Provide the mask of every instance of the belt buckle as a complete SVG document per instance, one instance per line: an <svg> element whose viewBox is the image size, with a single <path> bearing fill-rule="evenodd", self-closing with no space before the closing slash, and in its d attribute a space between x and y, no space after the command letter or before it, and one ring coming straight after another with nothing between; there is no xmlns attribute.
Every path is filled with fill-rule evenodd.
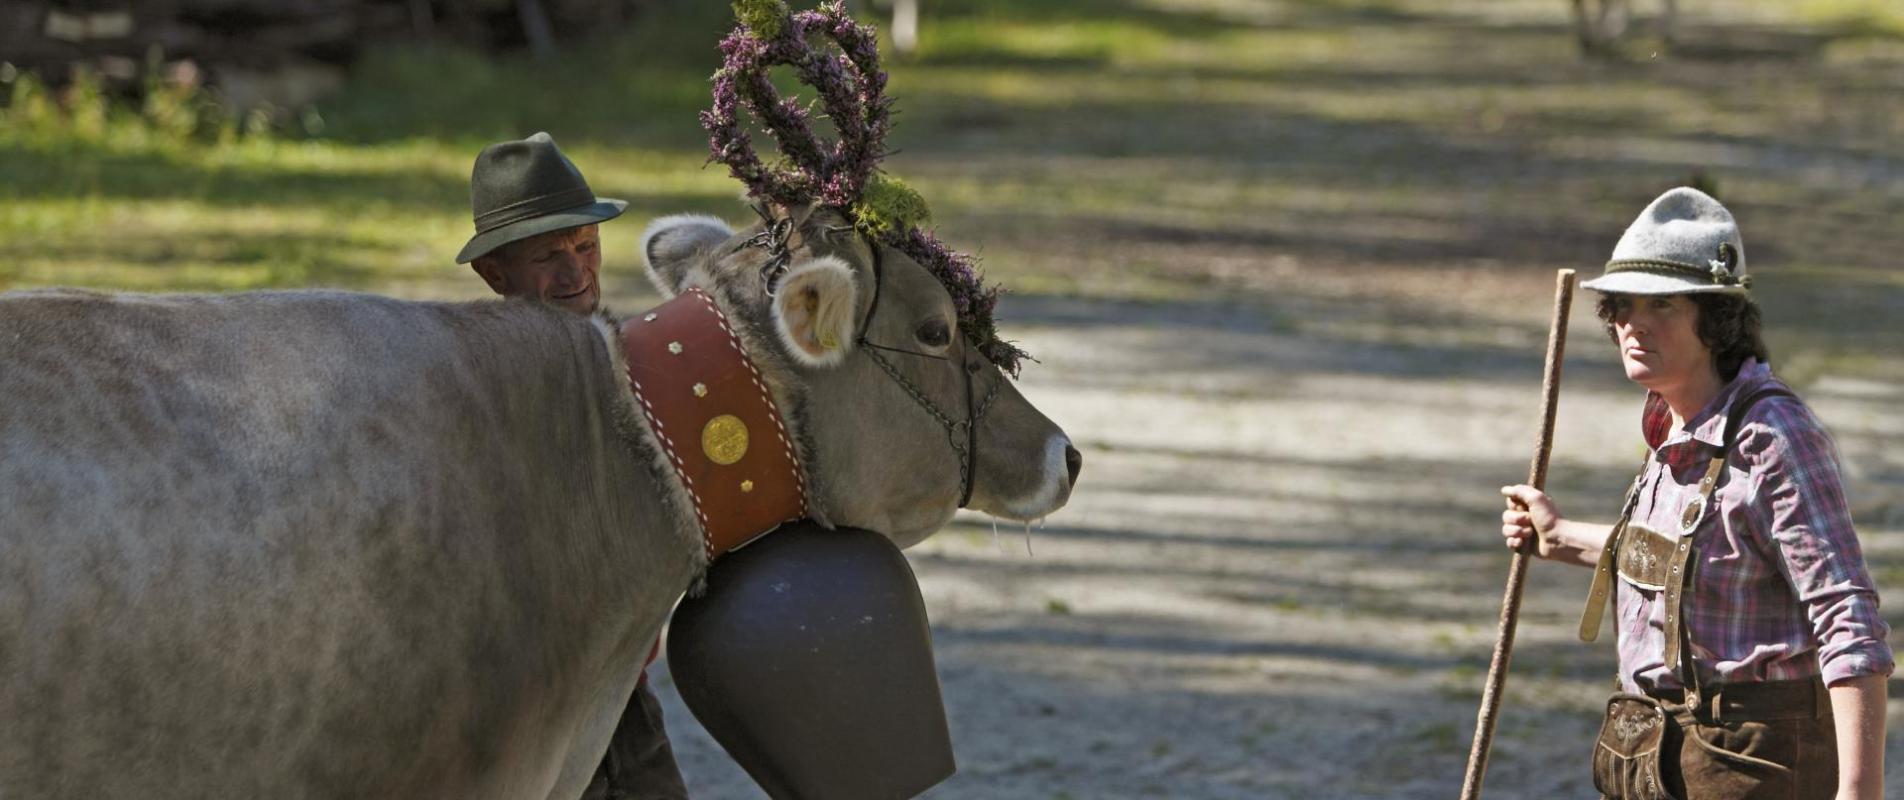
<svg viewBox="0 0 1904 800"><path fill-rule="evenodd" d="M1654 688L1645 693L1659 702L1664 710L1671 714L1675 714L1681 711L1689 711L1696 707L1687 703L1688 692L1685 688Z"/></svg>

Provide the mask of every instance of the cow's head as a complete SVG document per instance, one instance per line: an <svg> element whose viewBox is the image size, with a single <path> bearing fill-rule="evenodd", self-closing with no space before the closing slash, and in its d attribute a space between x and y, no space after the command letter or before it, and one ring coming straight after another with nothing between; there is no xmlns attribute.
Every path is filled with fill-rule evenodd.
<svg viewBox="0 0 1904 800"><path fill-rule="evenodd" d="M764 223L738 233L711 216L672 216L654 221L640 244L654 283L667 297L693 286L709 291L739 323L751 353L773 383L777 401L795 426L811 484L811 501L821 521L882 531L904 547L920 541L948 522L966 492L962 463L971 469L969 507L1006 519L1032 521L1065 505L1082 463L1065 432L1030 405L1005 376L962 337L950 295L933 275L903 253L862 236L836 210L807 208L765 211L773 219L786 221L789 258L781 269L769 269L772 249L748 244L770 227ZM970 432L965 420L977 416Z"/></svg>

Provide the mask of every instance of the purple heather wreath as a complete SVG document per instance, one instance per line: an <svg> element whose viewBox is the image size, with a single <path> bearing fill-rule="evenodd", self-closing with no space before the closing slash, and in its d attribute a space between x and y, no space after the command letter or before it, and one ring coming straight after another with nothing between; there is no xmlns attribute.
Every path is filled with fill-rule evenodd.
<svg viewBox="0 0 1904 800"><path fill-rule="evenodd" d="M720 44L725 63L713 76L713 107L699 116L709 134L710 160L727 164L731 175L746 185L749 194L788 207L817 203L839 209L865 234L906 254L937 277L951 295L968 342L1014 378L1029 354L997 336L992 314L1001 288L985 284L974 257L951 250L919 225L930 219L925 201L905 183L876 169L885 152L884 140L891 127L891 100L883 95L888 75L880 69L875 30L856 21L837 0L822 3L816 10L792 13L783 0L737 0L734 4L738 25ZM792 66L799 80L817 91L823 110L839 132L839 141L829 146L813 133L807 109L795 98L780 99L767 73L773 66ZM763 165L741 123L740 109L751 112L775 139L783 157L776 166ZM808 38L818 32L838 46L838 56L809 46Z"/></svg>

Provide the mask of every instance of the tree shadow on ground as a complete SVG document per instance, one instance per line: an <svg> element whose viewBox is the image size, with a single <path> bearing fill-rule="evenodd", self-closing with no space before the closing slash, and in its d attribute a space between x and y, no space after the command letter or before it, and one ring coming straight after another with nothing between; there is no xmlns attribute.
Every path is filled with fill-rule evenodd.
<svg viewBox="0 0 1904 800"><path fill-rule="evenodd" d="M1046 798L1052 785L1075 797L1276 798L1411 798L1445 796L1458 784L1480 680L1471 668L1486 661L1485 651L1426 653L1403 650L1381 640L1339 645L1302 644L1239 633L1222 625L1140 614L1089 614L1080 616L996 617L977 623L935 624L934 640L960 766L958 773L924 797ZM1550 752L1588 741L1595 718L1584 685L1604 681L1603 653L1561 643L1525 642L1521 661L1547 669L1537 684L1524 677L1517 688L1541 687L1549 696L1511 695L1495 757L1494 790L1514 796L1573 796L1586 787L1585 770L1552 770ZM717 764L707 740L680 715L672 726L702 791L725 797L753 796L751 788L730 764ZM1546 769L1529 770L1531 758L1550 758ZM1461 667L1470 668L1456 679L1443 677Z"/></svg>
<svg viewBox="0 0 1904 800"><path fill-rule="evenodd" d="M988 552L986 524L970 519L955 523L945 544L924 544L911 555L921 572L1003 597L1028 586L1059 587L1072 580L1110 581L1126 591L1258 609L1376 615L1397 625L1474 623L1502 576L1496 572L1507 560L1497 532L1499 507L1490 487L1520 480L1526 464L1507 460L1465 460L1386 457L1334 460L1174 451L1150 452L1121 447L1107 454L1087 447L1087 459L1115 459L1115 477L1092 477L1089 515L1082 521L1059 520L1027 533L1026 545L1056 557L1022 558ZM1627 469L1567 463L1549 487L1572 499L1605 497L1598 505L1612 507L1631 476ZM1145 464L1139 473L1120 468L1125 464ZM1090 606L1081 599L1072 605L1081 612ZM1167 560L1141 554L1170 552ZM1016 550L1017 531L1007 534Z"/></svg>
<svg viewBox="0 0 1904 800"><path fill-rule="evenodd" d="M1185 376L1246 372L1275 377L1285 384L1316 375L1354 375L1446 383L1457 379L1497 381L1527 379L1541 374L1545 324L1482 317L1454 307L1426 303L1410 307L1397 307L1352 297L1312 296L1296 283L1267 301L1254 303L1220 300L1140 302L1053 296L1011 295L999 314L1011 332L1013 326L1136 333L1114 339L1131 371L1066 374L1067 385L1129 385L1131 381L1158 387L1182 386ZM1610 370L1576 370L1568 376L1569 386L1602 390L1631 388ZM1575 361L1611 361L1612 353L1594 353L1595 341L1578 341L1569 355ZM1360 326L1424 333L1379 340L1344 332L1360 330ZM1486 338L1432 339L1434 330L1460 337L1479 330ZM1426 407L1443 401L1417 396L1409 402ZM1331 323L1333 328L1306 324L1316 318ZM1274 393L1273 384L1258 390Z"/></svg>

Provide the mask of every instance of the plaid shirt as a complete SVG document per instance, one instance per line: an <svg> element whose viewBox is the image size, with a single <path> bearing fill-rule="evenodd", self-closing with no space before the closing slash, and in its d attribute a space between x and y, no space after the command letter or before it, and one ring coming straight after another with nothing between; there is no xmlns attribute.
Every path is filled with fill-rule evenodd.
<svg viewBox="0 0 1904 800"><path fill-rule="evenodd" d="M1828 685L1857 676L1891 674L1893 659L1874 584L1867 571L1843 495L1835 447L1820 421L1795 397L1774 396L1760 399L1742 419L1712 504L1695 529L1693 582L1684 593L1685 618L1701 685L1799 679L1821 674ZM1764 364L1748 359L1735 378L1704 409L1673 431L1670 409L1658 394L1649 392L1642 416L1643 434L1654 454L1644 470L1632 519L1670 537L1679 536L1681 511L1698 495L1698 484L1720 445L1732 401L1764 386L1782 386ZM1665 662L1662 594L1617 580L1620 680L1627 691L1679 688L1680 682Z"/></svg>

